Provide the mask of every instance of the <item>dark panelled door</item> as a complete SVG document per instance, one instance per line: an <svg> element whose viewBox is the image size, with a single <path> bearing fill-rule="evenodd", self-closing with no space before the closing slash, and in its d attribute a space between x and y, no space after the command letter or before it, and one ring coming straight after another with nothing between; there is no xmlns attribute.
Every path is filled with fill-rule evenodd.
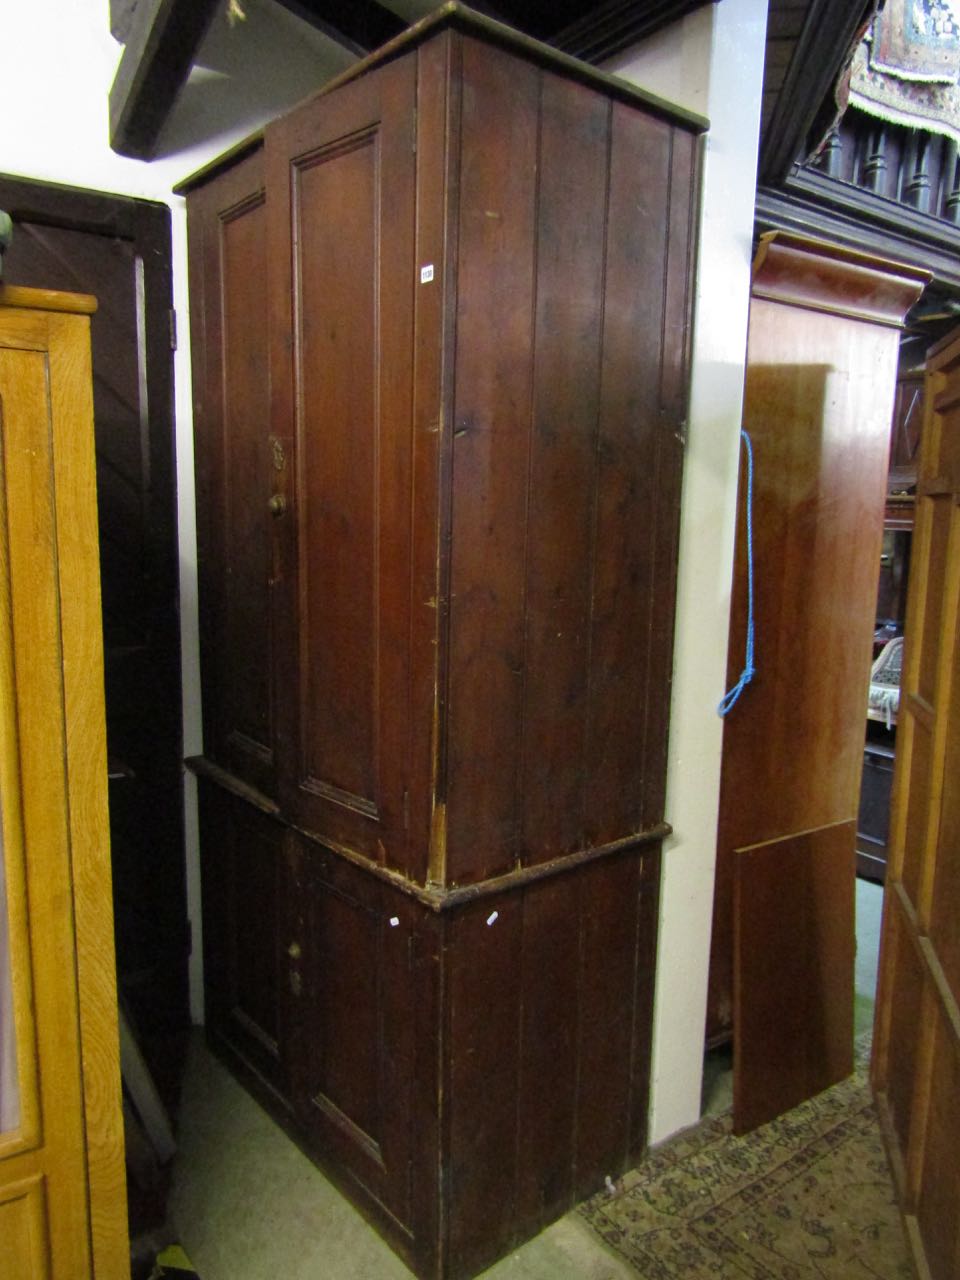
<svg viewBox="0 0 960 1280"><path fill-rule="evenodd" d="M281 802L297 823L325 838L396 866L404 862L410 613L409 592L398 586L408 580L411 542L411 445L415 223L415 61L406 57L302 107L268 131L266 142L272 274L272 419L278 438L293 440L297 489L283 524L287 532L284 631L278 643L292 675L280 687Z"/></svg>
<svg viewBox="0 0 960 1280"><path fill-rule="evenodd" d="M0 176L0 204L15 220L13 243L3 262L6 283L94 294L100 303L91 328L104 637L112 853L120 988L142 1033L166 1030L186 1022L188 938L185 901L181 770L182 750L174 452L172 418L171 269L169 211L164 205Z"/></svg>

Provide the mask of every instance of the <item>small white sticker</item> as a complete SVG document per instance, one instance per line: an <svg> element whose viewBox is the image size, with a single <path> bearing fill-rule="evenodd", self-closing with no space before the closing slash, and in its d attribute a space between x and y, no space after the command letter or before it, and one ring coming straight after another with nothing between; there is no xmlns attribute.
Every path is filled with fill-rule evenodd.
<svg viewBox="0 0 960 1280"><path fill-rule="evenodd" d="M431 263L422 266L420 270L420 280L421 284L432 282L434 278L434 265Z"/></svg>
<svg viewBox="0 0 960 1280"><path fill-rule="evenodd" d="M493 911L487 919L486 922L487 926L490 926L494 924L498 918L498 911Z"/></svg>
<svg viewBox="0 0 960 1280"><path fill-rule="evenodd" d="M394 916L390 918L389 923L391 927L397 927L400 922L398 917Z"/></svg>

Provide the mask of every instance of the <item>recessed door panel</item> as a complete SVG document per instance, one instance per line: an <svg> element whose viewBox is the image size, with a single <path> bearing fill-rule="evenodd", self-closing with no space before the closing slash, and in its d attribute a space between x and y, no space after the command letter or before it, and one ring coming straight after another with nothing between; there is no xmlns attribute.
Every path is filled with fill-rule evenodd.
<svg viewBox="0 0 960 1280"><path fill-rule="evenodd" d="M410 557L412 517L413 312L415 228L415 59L400 60L294 113L266 133L273 261L283 264L273 278L272 420L279 435L292 440L295 474L290 510L282 515L283 640L279 642L283 805L300 824L325 838L392 865L405 866L406 777L409 742Z"/></svg>

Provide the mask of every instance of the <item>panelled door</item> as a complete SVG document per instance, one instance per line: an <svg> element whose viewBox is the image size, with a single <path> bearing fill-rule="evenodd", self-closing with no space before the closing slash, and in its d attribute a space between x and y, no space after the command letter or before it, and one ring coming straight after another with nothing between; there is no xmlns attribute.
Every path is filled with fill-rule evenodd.
<svg viewBox="0 0 960 1280"><path fill-rule="evenodd" d="M405 57L306 105L266 131L271 278L271 418L281 448L292 448L297 482L277 523L286 533L282 561L286 596L278 619L281 807L299 824L323 837L402 868L406 843L410 617L411 495L415 209L416 58Z"/></svg>
<svg viewBox="0 0 960 1280"><path fill-rule="evenodd" d="M907 639L901 697L878 996L873 1081L919 1273L935 1280L954 1280L960 1273L960 1162L956 1153L960 1126L960 678L960 329L931 351L927 366L926 413L922 442L906 631Z"/></svg>

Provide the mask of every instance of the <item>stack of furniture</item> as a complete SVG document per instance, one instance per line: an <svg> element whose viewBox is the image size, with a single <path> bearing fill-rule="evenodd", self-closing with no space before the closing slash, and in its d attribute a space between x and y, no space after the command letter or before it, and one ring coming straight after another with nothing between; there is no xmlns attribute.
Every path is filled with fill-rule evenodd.
<svg viewBox="0 0 960 1280"><path fill-rule="evenodd" d="M207 1013L211 1041L423 1276L471 1275L632 1164L645 1145L665 764L701 121L451 3L188 184L205 744L199 760Z"/></svg>

